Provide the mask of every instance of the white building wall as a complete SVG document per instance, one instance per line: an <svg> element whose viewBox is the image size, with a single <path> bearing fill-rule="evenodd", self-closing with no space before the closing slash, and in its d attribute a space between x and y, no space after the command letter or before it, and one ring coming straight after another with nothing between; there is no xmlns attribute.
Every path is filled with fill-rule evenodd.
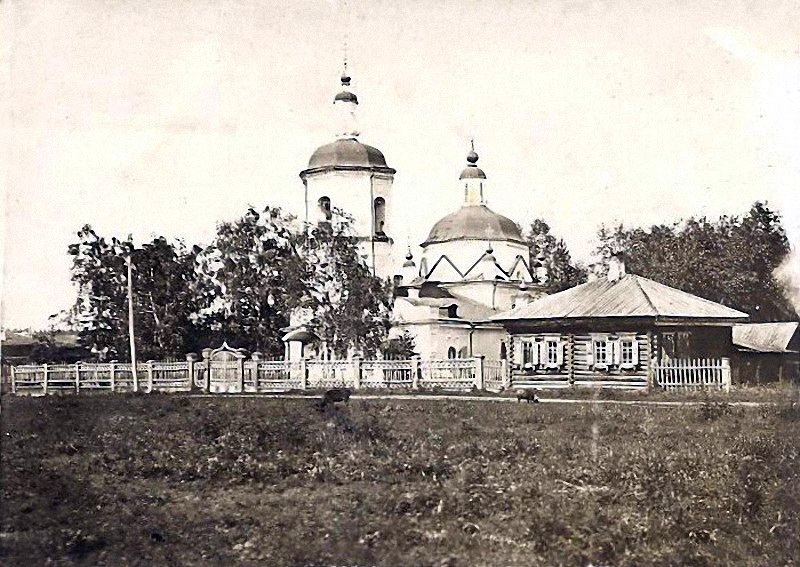
<svg viewBox="0 0 800 567"><path fill-rule="evenodd" d="M391 278L398 270L397 260L394 256L393 242L391 238L395 218L392 194L393 174L372 172L368 170L340 171L336 170L311 174L305 179L306 207L306 222L316 223L326 219L319 205L320 198L327 197L330 201L331 209L340 209L353 217L353 231L361 240L360 251L369 266L375 268L375 274L383 279ZM385 218L384 231L391 240L372 242L375 230L374 213L374 200L381 196L385 202Z"/></svg>
<svg viewBox="0 0 800 567"><path fill-rule="evenodd" d="M465 273L477 261L485 254L490 245L497 262L504 270L509 271L514 265L518 255L527 261L528 255L528 249L525 245L506 241L492 242L476 240L460 240L454 241L430 244L423 250L422 257L430 271L441 256L446 255L455 265L461 273ZM530 283L530 277L525 280ZM480 272L480 265L476 270Z"/></svg>

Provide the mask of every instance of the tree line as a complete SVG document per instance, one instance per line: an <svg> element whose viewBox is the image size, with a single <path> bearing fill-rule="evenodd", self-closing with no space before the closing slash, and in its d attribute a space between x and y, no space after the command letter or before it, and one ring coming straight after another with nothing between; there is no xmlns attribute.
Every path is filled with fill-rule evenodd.
<svg viewBox="0 0 800 567"><path fill-rule="evenodd" d="M179 357L228 340L230 344L277 358L283 355L282 331L291 325L308 324L335 355L343 356L354 349L370 357L382 352L396 357L410 354L415 347L410 337L387 341L392 295L392 283L375 278L359 253L358 242L352 231L352 218L337 210L331 222L308 227L279 208L267 207L260 212L251 208L238 219L220 224L209 246L187 246L183 241L157 237L137 247L130 236L124 239L102 237L87 224L77 234L77 241L69 246L72 262L72 278L79 292L69 316L87 356L108 360L129 358L127 259L131 262L131 282L137 354L141 360ZM605 261L615 251L625 251L628 271L749 313L755 322L798 318L775 271L791 250L779 214L757 201L744 216L724 216L716 220L699 217L643 228L600 226L596 254ZM564 240L553 234L544 219L535 219L525 233L531 266L543 266L548 274L545 289L551 294L585 282L592 271L602 273L604 265L590 266L574 261ZM57 359L59 351L45 340L37 358Z"/></svg>
<svg viewBox="0 0 800 567"><path fill-rule="evenodd" d="M279 208L266 207L261 213L251 208L239 219L220 224L211 245L187 247L181 240L171 242L162 236L135 248L130 237L123 241L101 237L88 224L77 233L78 241L68 247L72 257L72 276L79 293L71 314L82 346L99 358L128 359L127 258L131 263L135 333L137 354L142 360L175 357L227 341L233 345L276 358L283 355L282 333L291 324L308 324L334 354L344 356L349 349L356 349L368 356L375 354L386 340L392 291L387 283L373 276L359 252L350 216L337 210L330 222L306 228Z"/></svg>

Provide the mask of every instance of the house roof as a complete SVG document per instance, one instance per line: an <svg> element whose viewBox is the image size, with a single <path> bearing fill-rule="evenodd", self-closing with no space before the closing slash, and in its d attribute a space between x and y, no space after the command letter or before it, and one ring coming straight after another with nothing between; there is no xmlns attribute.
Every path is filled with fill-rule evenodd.
<svg viewBox="0 0 800 567"><path fill-rule="evenodd" d="M743 349L761 352L798 352L790 348L790 344L800 325L798 322L776 322L772 323L755 323L734 325L732 332L733 344Z"/></svg>
<svg viewBox="0 0 800 567"><path fill-rule="evenodd" d="M748 318L747 314L634 274L628 274L614 282L601 278L537 300L532 303L492 317L496 320L549 319L577 319L623 317L641 317L677 319L712 319L722 321L734 321Z"/></svg>

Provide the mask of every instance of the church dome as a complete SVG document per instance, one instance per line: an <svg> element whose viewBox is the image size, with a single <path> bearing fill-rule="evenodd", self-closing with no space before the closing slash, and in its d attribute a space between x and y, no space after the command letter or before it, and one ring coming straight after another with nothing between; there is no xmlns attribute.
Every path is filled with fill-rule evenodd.
<svg viewBox="0 0 800 567"><path fill-rule="evenodd" d="M423 247L431 244L457 240L510 241L525 244L520 231L516 223L510 219L494 212L484 205L465 206L439 220L432 228L427 239L422 245Z"/></svg>
<svg viewBox="0 0 800 567"><path fill-rule="evenodd" d="M308 169L312 169L335 166L362 167L374 167L387 168L385 157L379 149L361 143L353 138L335 140L335 142L321 146L313 153L309 161Z"/></svg>

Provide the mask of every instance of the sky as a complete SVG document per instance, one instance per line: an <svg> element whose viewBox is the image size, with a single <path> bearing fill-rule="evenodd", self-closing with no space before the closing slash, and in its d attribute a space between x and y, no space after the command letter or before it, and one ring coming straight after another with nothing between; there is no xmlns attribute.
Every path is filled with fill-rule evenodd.
<svg viewBox="0 0 800 567"><path fill-rule="evenodd" d="M699 215L744 214L756 199L779 211L795 250L800 244L800 12L796 1L468 1L326 1L260 2L238 1L2 1L0 43L2 219L2 327L46 327L49 315L69 307L74 300L67 246L86 222L104 237L133 235L138 243L159 235L209 244L218 222L242 215L249 206L279 205L300 214L303 188L298 176L315 148L335 139L332 103L346 50L359 108L360 140L379 148L396 172L394 189L399 208L395 238L400 246L422 242L433 223L462 204L457 182L472 137L488 180L487 205L524 226L541 216L579 259L590 259L600 224L647 226Z"/></svg>

